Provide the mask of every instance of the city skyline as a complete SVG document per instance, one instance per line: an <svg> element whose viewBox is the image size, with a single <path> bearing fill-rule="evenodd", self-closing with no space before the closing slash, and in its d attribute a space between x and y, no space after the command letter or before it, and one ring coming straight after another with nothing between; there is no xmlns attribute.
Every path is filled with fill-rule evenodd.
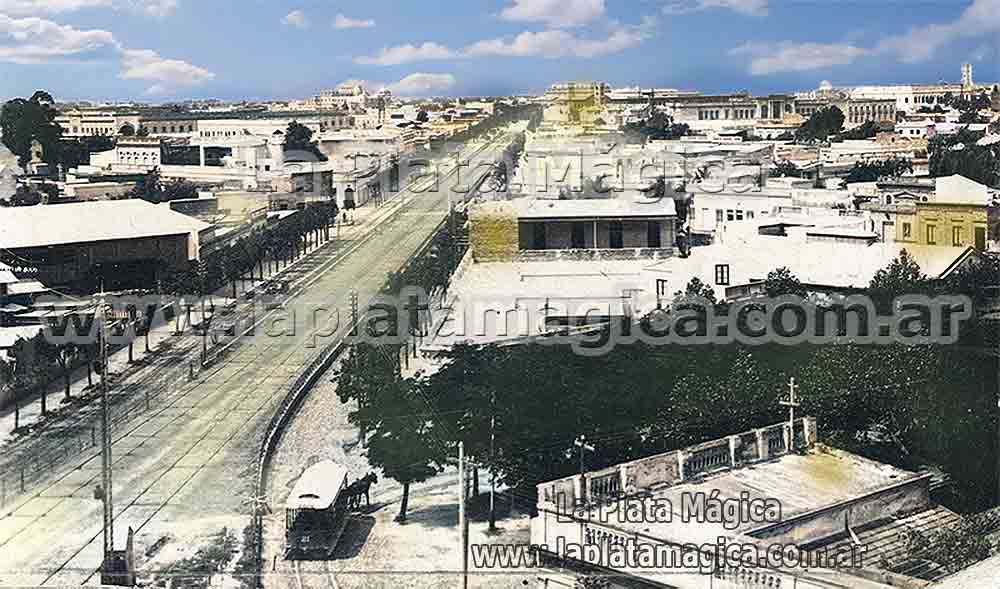
<svg viewBox="0 0 1000 589"><path fill-rule="evenodd" d="M755 0L648 0L632 3L598 0L497 0L466 5L302 1L240 4L219 0L211 11L188 0L0 0L0 69L8 96L27 95L42 87L61 100L110 100L154 102L189 99L268 100L306 97L347 80L361 80L372 88L387 87L399 96L467 96L541 93L550 83L571 79L595 79L617 86L668 87L712 93L745 90L756 94L814 89L825 79L838 86L884 83L932 83L958 80L958 63L972 62L978 81L995 81L1000 0L916 3L901 14L896 5L872 5L864 11L844 10L844 3L826 5Z"/></svg>

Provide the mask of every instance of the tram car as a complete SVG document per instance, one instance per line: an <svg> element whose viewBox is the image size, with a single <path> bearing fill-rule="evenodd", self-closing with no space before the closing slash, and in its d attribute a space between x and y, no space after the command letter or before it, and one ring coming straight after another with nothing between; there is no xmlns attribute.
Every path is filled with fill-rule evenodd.
<svg viewBox="0 0 1000 589"><path fill-rule="evenodd" d="M333 554L348 520L348 470L332 460L323 460L311 466L303 473L294 486L286 504L286 560L304 560L328 558Z"/></svg>

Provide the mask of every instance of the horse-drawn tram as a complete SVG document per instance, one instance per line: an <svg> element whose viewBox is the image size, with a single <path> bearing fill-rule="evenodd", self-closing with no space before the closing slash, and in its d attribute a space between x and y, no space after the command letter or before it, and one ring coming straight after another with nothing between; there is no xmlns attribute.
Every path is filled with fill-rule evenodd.
<svg viewBox="0 0 1000 589"><path fill-rule="evenodd" d="M348 520L347 469L331 460L324 460L313 465L304 472L293 488L286 505L286 558L292 560L306 560L331 556L342 534Z"/></svg>

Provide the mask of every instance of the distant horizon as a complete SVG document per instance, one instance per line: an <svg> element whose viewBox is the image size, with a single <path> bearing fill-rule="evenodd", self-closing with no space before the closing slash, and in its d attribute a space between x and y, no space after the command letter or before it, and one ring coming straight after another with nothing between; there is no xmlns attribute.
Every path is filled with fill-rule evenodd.
<svg viewBox="0 0 1000 589"><path fill-rule="evenodd" d="M189 0L0 0L0 74L6 82L5 93L23 97L40 88L65 101L164 103L203 99L268 101L302 99L343 81L354 80L404 96L460 97L538 95L553 83L565 80L601 80L615 87L674 88L711 94L746 91L756 95L812 90L826 79L838 86L955 83L962 63L972 63L978 80L1000 81L1000 0L909 2L903 11L896 3L812 3L770 0L487 0L457 4L434 0L423 4L353 0L284 0L266 3L216 0L209 6Z"/></svg>
<svg viewBox="0 0 1000 589"><path fill-rule="evenodd" d="M165 106L188 102L219 102L229 104L241 102L252 102L265 103L298 101L310 99L323 91L353 80L345 80L319 88L310 94L294 97L238 97L226 98L210 95L170 99L157 102L148 98L108 98L102 99L80 98L68 98L52 94L57 103L66 104L85 102L97 104L115 104L132 103L150 106ZM436 99L493 98L518 97L534 97L542 95L554 84L577 81L604 82L599 79L588 80L572 79L554 80L542 90L533 92L519 92L507 94L445 94L421 96L394 96L394 98L410 101ZM709 91L694 87L651 85L635 83L611 84L612 89L630 88L672 90L683 92L696 92L707 95L731 94L749 91L743 88L733 88ZM831 81L833 89L847 89L865 86L918 86L956 84L961 84L960 79L939 79L935 81L911 81L895 82L883 81L839 84ZM825 80L819 80L814 88L777 89L750 91L751 95L790 94L817 91ZM976 86L985 86L1000 83L1000 79L976 80L973 75ZM28 98L33 91L22 96ZM43 87L35 89L48 91ZM8 100L15 97L8 97L3 100ZM962 64L955 64L957 69Z"/></svg>

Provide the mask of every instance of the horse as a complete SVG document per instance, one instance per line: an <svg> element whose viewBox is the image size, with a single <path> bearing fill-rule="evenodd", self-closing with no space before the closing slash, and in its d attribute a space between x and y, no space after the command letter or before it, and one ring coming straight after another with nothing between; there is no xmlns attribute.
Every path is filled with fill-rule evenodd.
<svg viewBox="0 0 1000 589"><path fill-rule="evenodd" d="M348 495L348 505L351 510L361 509L361 498L364 496L366 508L370 506L370 487L378 481L377 477L374 472L370 472L363 477L355 481L349 485L346 491Z"/></svg>

